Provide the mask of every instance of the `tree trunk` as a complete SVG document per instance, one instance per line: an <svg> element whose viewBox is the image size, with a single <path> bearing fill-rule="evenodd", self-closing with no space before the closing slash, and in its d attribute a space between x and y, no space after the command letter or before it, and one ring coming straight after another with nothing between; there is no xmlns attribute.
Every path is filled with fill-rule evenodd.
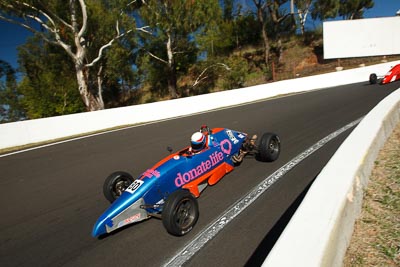
<svg viewBox="0 0 400 267"><path fill-rule="evenodd" d="M168 67L169 71L168 76L168 88L170 96L173 100L177 98L177 80L175 68L174 59L172 48L172 43L171 36L168 32L167 50L168 60Z"/></svg>
<svg viewBox="0 0 400 267"><path fill-rule="evenodd" d="M268 69L269 56L269 53L270 47L265 25L263 15L263 10L261 6L259 7L258 5L257 10L257 14L258 20L260 24L262 33L262 36L264 48L264 61Z"/></svg>
<svg viewBox="0 0 400 267"><path fill-rule="evenodd" d="M77 18L76 19L77 14L75 5L75 1L70 1L71 20L71 24L73 29L74 39L76 50L75 55L71 50L69 46L64 46L69 55L73 58L75 65L77 79L79 92L84 103L87 111L93 111L100 110L104 109L104 104L102 99L100 90L95 90L89 87L89 67L84 64L87 53L86 41L83 36L86 31L87 25L87 17L86 6L84 1L79 1L82 13L82 25L80 28L79 26Z"/></svg>
<svg viewBox="0 0 400 267"><path fill-rule="evenodd" d="M178 98L177 91L176 73L174 69L175 68L170 68L169 72L168 83L168 87L169 93L171 98L174 99Z"/></svg>
<svg viewBox="0 0 400 267"><path fill-rule="evenodd" d="M76 68L76 72L79 90L82 99L86 107L87 111L93 111L100 110L104 109L104 103L99 95L94 95L89 88L88 83L89 68L83 66L77 65Z"/></svg>
<svg viewBox="0 0 400 267"><path fill-rule="evenodd" d="M103 65L101 65L97 74L98 91L97 93L99 101L99 102L103 107L104 110L104 103L102 95L103 75Z"/></svg>

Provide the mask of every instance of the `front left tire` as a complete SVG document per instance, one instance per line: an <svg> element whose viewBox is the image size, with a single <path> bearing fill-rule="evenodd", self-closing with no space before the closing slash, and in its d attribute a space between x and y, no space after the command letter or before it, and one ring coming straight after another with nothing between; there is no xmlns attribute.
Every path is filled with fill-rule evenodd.
<svg viewBox="0 0 400 267"><path fill-rule="evenodd" d="M178 189L169 196L165 202L162 213L162 221L165 228L167 232L175 236L182 236L186 234L192 230L197 221L199 217L199 211L197 199L187 190Z"/></svg>
<svg viewBox="0 0 400 267"><path fill-rule="evenodd" d="M371 73L373 74L370 74L369 79L370 84L376 84L378 79L377 80L377 75L375 73Z"/></svg>

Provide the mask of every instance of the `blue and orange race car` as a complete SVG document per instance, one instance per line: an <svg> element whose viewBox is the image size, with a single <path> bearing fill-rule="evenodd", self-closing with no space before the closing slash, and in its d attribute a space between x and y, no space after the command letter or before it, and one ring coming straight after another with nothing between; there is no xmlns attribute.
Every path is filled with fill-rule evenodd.
<svg viewBox="0 0 400 267"><path fill-rule="evenodd" d="M197 153L191 152L191 145L175 153L169 147L170 155L160 161L141 175L138 179L134 180L130 174L120 171L112 173L105 181L103 188L104 195L112 204L99 218L93 228L92 234L95 238L130 224L154 217L161 219L164 226L169 233L176 236L182 236L189 232L197 222L199 215L198 203L196 199L207 186L216 184L219 180L241 163L245 157L251 155L256 157L259 161L270 162L275 161L280 155L280 139L275 133L264 133L258 142L256 135L250 137L245 133L224 128L218 128L210 129L206 126L202 126L200 130L208 140L205 147Z"/></svg>

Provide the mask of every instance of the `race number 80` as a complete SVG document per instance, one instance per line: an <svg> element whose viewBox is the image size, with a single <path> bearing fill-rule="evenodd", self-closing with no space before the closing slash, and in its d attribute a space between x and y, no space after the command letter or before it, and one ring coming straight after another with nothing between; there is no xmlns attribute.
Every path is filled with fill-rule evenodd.
<svg viewBox="0 0 400 267"><path fill-rule="evenodd" d="M136 180L124 191L126 191L132 194L144 183L142 180Z"/></svg>

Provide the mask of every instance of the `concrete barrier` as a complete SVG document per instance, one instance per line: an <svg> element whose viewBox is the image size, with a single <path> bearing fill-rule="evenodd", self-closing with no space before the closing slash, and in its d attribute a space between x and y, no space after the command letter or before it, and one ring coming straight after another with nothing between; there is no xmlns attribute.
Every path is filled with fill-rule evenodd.
<svg viewBox="0 0 400 267"><path fill-rule="evenodd" d="M397 90L383 100L367 115L342 144L316 179L306 195L304 199L263 264L263 266L305 266L309 267L316 266L342 266L346 250L350 242L355 221L360 213L364 189L367 185L374 163L379 151L393 130L400 121L400 90Z"/></svg>
<svg viewBox="0 0 400 267"><path fill-rule="evenodd" d="M345 84L367 81L370 73L375 72L379 74L385 74L390 66L400 63L400 60L361 68L283 81L227 91L154 103L76 114L4 124L0 124L0 149L2 149L63 138L121 126L160 120L193 114L223 107L231 106L285 94L332 87Z"/></svg>

